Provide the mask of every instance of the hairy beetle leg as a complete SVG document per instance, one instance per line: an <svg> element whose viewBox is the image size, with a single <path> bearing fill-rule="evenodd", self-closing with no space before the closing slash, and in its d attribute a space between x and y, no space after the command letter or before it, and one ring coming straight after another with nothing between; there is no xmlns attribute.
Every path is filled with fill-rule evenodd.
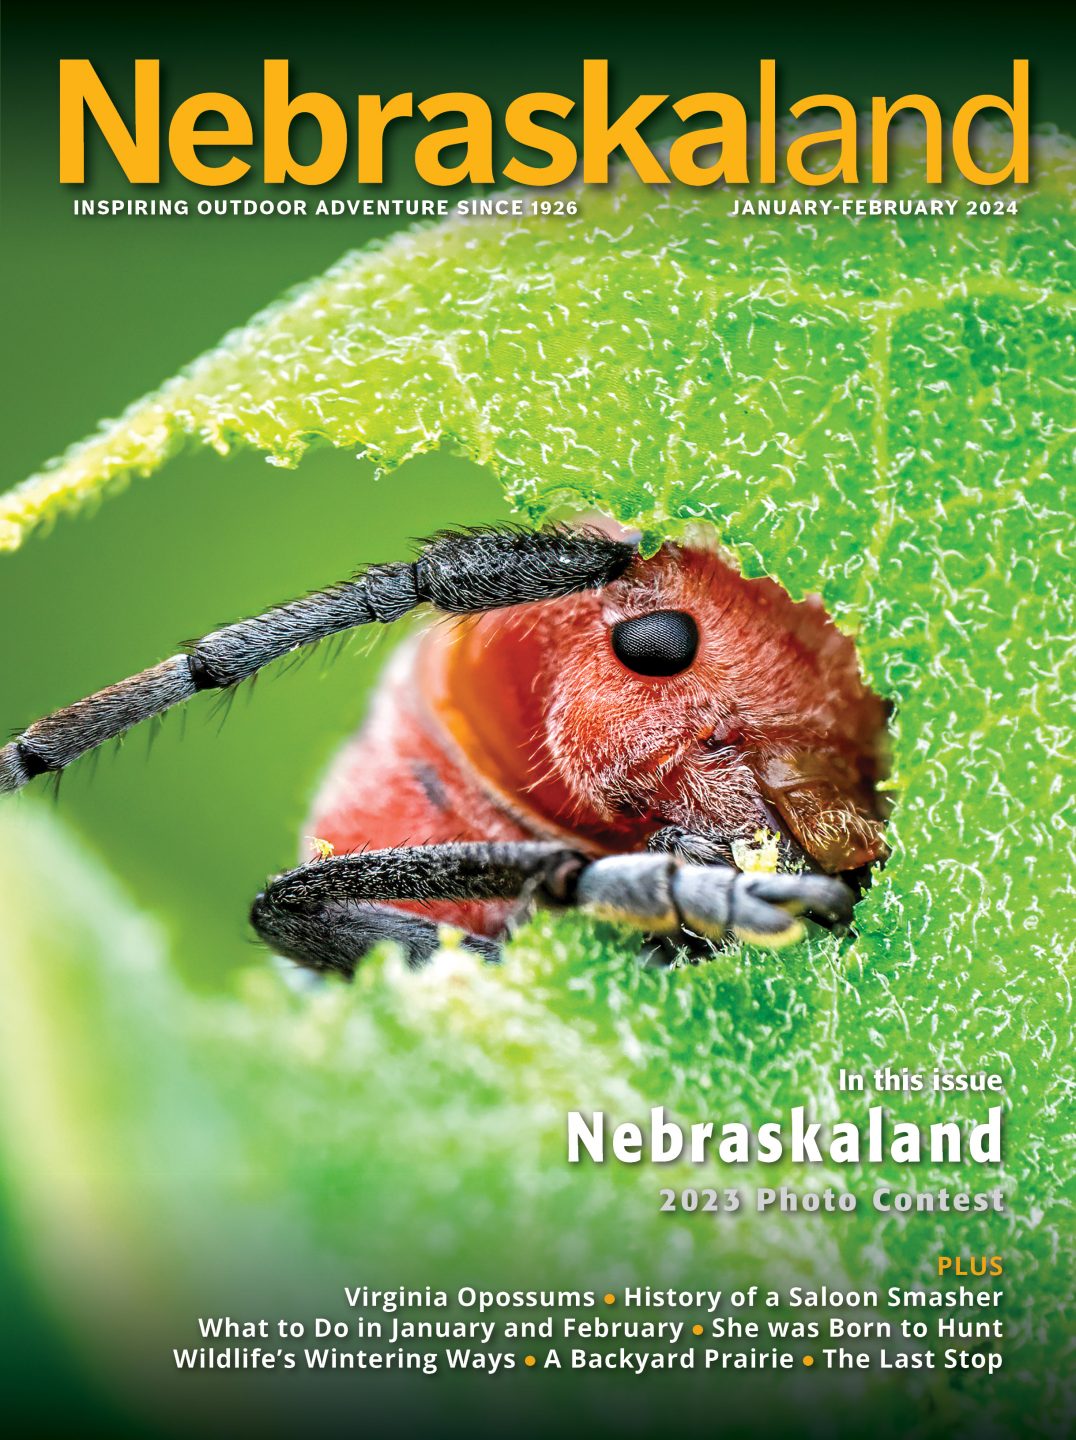
<svg viewBox="0 0 1076 1440"><path fill-rule="evenodd" d="M422 964L440 943L437 923L392 907L392 901L471 901L519 899L565 908L577 907L658 935L673 935L684 929L717 941L728 935L772 947L792 943L804 932L800 916L809 912L838 922L851 917L852 895L838 879L810 874L744 874L729 866L689 864L669 854L633 852L594 860L565 846L547 842L465 842L325 856L274 877L256 898L250 917L256 932L279 952L315 969L351 974L363 954L382 939L401 943L412 964ZM463 943L489 959L498 958L497 941L467 934Z"/></svg>
<svg viewBox="0 0 1076 1440"><path fill-rule="evenodd" d="M774 947L792 943L803 935L802 914L814 914L837 923L851 919L852 895L840 881L826 876L798 874L767 875L742 873L730 867L686 864L655 854L628 854L595 861L582 872L576 887L576 903L592 913L631 924L651 933L671 934L684 927L716 941L730 934L741 940Z"/></svg>
<svg viewBox="0 0 1076 1440"><path fill-rule="evenodd" d="M380 943L391 942L400 946L412 968L422 966L442 944L442 926L419 916L381 906L326 903L304 910L294 910L275 902L271 895L264 892L255 897L250 917L255 932L274 952L318 973L332 972L350 978L362 957ZM500 946L494 941L465 932L461 943L491 963L500 959Z"/></svg>

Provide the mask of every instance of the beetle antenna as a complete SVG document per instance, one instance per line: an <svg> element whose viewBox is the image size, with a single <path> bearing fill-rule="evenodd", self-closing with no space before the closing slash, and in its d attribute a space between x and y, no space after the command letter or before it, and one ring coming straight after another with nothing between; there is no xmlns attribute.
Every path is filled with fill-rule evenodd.
<svg viewBox="0 0 1076 1440"><path fill-rule="evenodd" d="M372 566L344 582L214 631L163 662L36 721L0 751L0 793L15 791L39 775L59 772L78 757L123 734L133 726L181 705L203 690L221 690L228 695L271 662L358 626L390 623L422 604L457 616L560 597L609 583L624 573L636 553L634 547L594 529L554 526L533 532L507 527L445 532L431 539L414 562Z"/></svg>

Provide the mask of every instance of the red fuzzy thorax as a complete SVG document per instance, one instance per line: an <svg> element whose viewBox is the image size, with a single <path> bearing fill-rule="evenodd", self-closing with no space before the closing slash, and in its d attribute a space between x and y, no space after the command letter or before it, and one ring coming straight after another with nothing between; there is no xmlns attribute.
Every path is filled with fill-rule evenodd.
<svg viewBox="0 0 1076 1440"><path fill-rule="evenodd" d="M474 619L435 622L394 657L364 726L332 765L307 827L341 851L466 839L558 838L593 854L643 847L650 834L670 823L726 841L778 825L822 870L851 870L885 854L873 788L882 768L884 706L861 680L853 643L833 626L817 601L795 602L771 580L746 580L711 550L667 546L602 590L490 613ZM695 661L681 675L645 678L618 661L609 638L613 625L657 610L691 613L701 637ZM488 904L404 906L488 935L500 931L511 906Z"/></svg>

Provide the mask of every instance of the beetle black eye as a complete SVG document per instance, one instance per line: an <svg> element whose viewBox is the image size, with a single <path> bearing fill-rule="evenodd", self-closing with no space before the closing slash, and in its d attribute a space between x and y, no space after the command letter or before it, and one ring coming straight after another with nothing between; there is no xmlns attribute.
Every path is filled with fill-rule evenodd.
<svg viewBox="0 0 1076 1440"><path fill-rule="evenodd" d="M620 622L613 626L611 633L613 651L622 664L637 674L656 677L676 675L687 669L696 657L699 638L696 622L689 613L669 610L656 612Z"/></svg>

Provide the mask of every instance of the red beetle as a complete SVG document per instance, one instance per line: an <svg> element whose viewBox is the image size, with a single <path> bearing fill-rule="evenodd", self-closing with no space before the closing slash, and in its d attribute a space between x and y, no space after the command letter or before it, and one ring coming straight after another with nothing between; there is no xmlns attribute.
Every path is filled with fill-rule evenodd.
<svg viewBox="0 0 1076 1440"><path fill-rule="evenodd" d="M583 906L655 934L786 942L801 934L800 913L836 922L850 916L851 892L836 876L860 870L886 853L875 785L882 766L885 708L860 677L855 651L814 599L797 603L769 579L746 580L711 548L671 544L643 559L629 536L607 527L451 531L430 541L415 563L370 568L349 582L212 633L178 656L34 724L0 753L0 789L11 789L204 689L232 687L279 655L356 624L392 620L424 601L464 619L430 626L395 655L365 725L332 766L308 825L324 841L322 857L275 878L253 903L253 926L275 949L315 968L349 972L372 943L391 937L419 962L437 946L437 921L461 927L470 946L489 956L522 902ZM763 834L781 859L778 874L736 867Z"/></svg>

